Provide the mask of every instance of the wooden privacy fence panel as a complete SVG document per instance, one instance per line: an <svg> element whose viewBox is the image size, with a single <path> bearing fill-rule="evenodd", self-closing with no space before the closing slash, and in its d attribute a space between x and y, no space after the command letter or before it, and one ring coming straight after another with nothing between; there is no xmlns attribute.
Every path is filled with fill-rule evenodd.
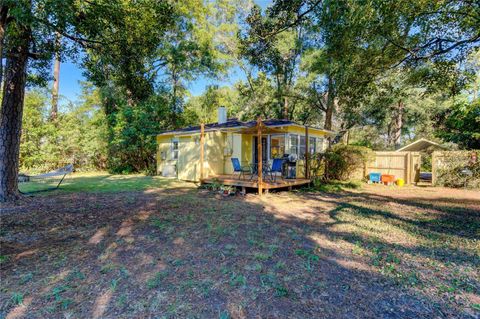
<svg viewBox="0 0 480 319"><path fill-rule="evenodd" d="M420 153L416 152L375 152L375 159L365 164L363 175L366 177L371 173L378 173L390 175L394 175L397 179L401 178L408 184L418 182L420 171Z"/></svg>

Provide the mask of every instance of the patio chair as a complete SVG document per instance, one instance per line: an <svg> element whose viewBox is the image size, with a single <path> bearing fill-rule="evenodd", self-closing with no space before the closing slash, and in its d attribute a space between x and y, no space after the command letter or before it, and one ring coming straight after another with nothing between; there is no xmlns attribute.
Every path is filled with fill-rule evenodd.
<svg viewBox="0 0 480 319"><path fill-rule="evenodd" d="M233 174L238 173L238 178L241 179L245 174L246 173L250 173L251 169L250 170L250 166L242 166L238 158L231 158L232 163L234 172L235 173Z"/></svg>
<svg viewBox="0 0 480 319"><path fill-rule="evenodd" d="M283 163L283 159L279 158L275 158L277 159L273 159L273 162L271 168L267 170L267 173L269 173L273 181L276 182L276 173L280 173L281 178L283 179L282 170Z"/></svg>

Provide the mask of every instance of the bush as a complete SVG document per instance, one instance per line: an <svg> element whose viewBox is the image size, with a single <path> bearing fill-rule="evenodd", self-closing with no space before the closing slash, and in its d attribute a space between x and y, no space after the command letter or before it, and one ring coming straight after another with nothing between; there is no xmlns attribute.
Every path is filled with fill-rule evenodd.
<svg viewBox="0 0 480 319"><path fill-rule="evenodd" d="M325 153L325 170L324 175L326 180L348 180L355 171L360 168L373 157L373 153L371 149L362 146L358 146L341 144L337 144L330 149Z"/></svg>
<svg viewBox="0 0 480 319"><path fill-rule="evenodd" d="M436 160L436 168L435 175L436 173L435 186L456 187L456 188L465 187L480 188L480 162L478 159L475 164L470 161L472 152L476 152L478 158L480 151L453 151L449 152L441 152L443 156ZM470 174L464 174L466 169Z"/></svg>
<svg viewBox="0 0 480 319"><path fill-rule="evenodd" d="M352 175L359 169L363 167L366 162L370 160L373 156L372 150L366 147L353 145L337 144L325 152L312 155L309 161L310 176L315 180L321 179L324 181L329 181L334 180L343 181L351 179Z"/></svg>

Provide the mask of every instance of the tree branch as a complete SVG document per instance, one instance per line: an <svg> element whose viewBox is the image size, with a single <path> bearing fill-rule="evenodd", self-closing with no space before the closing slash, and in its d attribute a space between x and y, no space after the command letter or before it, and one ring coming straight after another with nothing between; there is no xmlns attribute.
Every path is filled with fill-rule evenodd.
<svg viewBox="0 0 480 319"><path fill-rule="evenodd" d="M264 40L268 38L276 35L293 27L294 27L302 22L304 18L316 8L322 1L323 0L317 0L305 11L299 14L295 20L289 23L285 24L278 29L270 32L266 34L260 36L259 38Z"/></svg>

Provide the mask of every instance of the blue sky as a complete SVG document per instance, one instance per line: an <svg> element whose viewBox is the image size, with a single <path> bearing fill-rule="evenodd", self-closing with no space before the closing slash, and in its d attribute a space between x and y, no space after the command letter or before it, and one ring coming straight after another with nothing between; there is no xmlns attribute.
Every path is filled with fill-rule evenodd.
<svg viewBox="0 0 480 319"><path fill-rule="evenodd" d="M63 102L72 101L72 102L77 100L81 92L79 81L85 81L86 79L82 74L82 70L79 65L76 64L71 61L66 61L61 63L60 74L60 80L59 93ZM202 94L207 86L213 84L218 84L222 86L233 84L239 80L244 78L244 76L240 70L236 69L232 69L229 75L224 79L217 81L203 77L196 80L189 84L189 89L192 95L198 95ZM261 6L264 10L271 2L271 0L256 0L255 2Z"/></svg>

